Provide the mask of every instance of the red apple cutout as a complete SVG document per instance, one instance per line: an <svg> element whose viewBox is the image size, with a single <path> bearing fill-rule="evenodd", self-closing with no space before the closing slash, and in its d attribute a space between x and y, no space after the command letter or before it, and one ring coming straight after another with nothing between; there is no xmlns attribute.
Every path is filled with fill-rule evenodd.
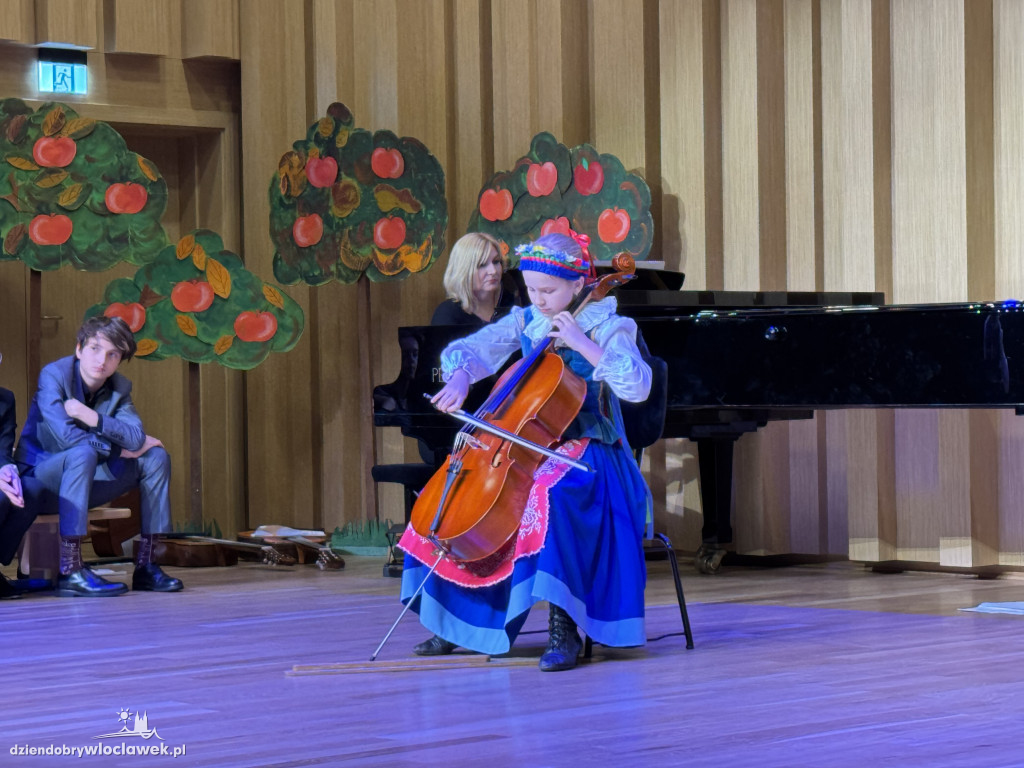
<svg viewBox="0 0 1024 768"><path fill-rule="evenodd" d="M560 233L568 236L570 233L570 224L569 219L563 216L556 219L549 219L545 221L541 228L541 236L553 233Z"/></svg>
<svg viewBox="0 0 1024 768"><path fill-rule="evenodd" d="M306 166L306 174L310 184L314 187L323 188L332 186L337 178L338 168L337 161L332 157L317 157L308 159Z"/></svg>
<svg viewBox="0 0 1024 768"><path fill-rule="evenodd" d="M139 302L127 303L116 302L107 306L103 314L107 317L118 317L125 321L133 333L137 333L144 325L146 320L146 310Z"/></svg>
<svg viewBox="0 0 1024 768"><path fill-rule="evenodd" d="M630 230L631 220L627 211L617 208L603 210L598 219L598 234L602 241L609 243L619 243L625 239Z"/></svg>
<svg viewBox="0 0 1024 768"><path fill-rule="evenodd" d="M241 341L252 342L264 342L270 340L277 331L277 320L274 314L270 312L243 311L236 318L233 326L235 334Z"/></svg>
<svg viewBox="0 0 1024 768"><path fill-rule="evenodd" d="M399 217L386 217L378 220L374 228L374 242L381 250L390 250L397 249L404 242L406 234L406 225L403 219Z"/></svg>
<svg viewBox="0 0 1024 768"><path fill-rule="evenodd" d="M29 225L28 231L29 237L33 242L39 245L61 245L69 239L72 233L72 220L64 214L52 215L39 215L33 218Z"/></svg>
<svg viewBox="0 0 1024 768"><path fill-rule="evenodd" d="M306 216L301 216L296 219L293 225L293 238L297 245L301 247L306 247L317 244L321 239L323 234L323 222L321 218L318 214L310 214Z"/></svg>
<svg viewBox="0 0 1024 768"><path fill-rule="evenodd" d="M142 210L148 200L148 192L145 186L135 183L113 183L108 187L104 197L106 207L111 212L117 214L134 214Z"/></svg>
<svg viewBox="0 0 1024 768"><path fill-rule="evenodd" d="M398 178L404 173L404 159L400 151L396 149L388 149L380 147L373 151L371 158L371 168L376 175L381 178Z"/></svg>
<svg viewBox="0 0 1024 768"><path fill-rule="evenodd" d="M589 162L585 157L581 162L574 170L574 185L581 195L587 196L599 193L602 187L604 179L603 168L599 162Z"/></svg>
<svg viewBox="0 0 1024 768"><path fill-rule="evenodd" d="M214 289L208 282L194 279L177 283L171 291L171 301L174 308L181 312L202 312L212 305L214 298Z"/></svg>
<svg viewBox="0 0 1024 768"><path fill-rule="evenodd" d="M33 158L40 167L65 167L73 161L77 151L77 145L70 137L42 137L35 142L33 149Z"/></svg>
<svg viewBox="0 0 1024 768"><path fill-rule="evenodd" d="M541 197L549 195L555 188L558 178L557 166L549 161L542 164L531 164L527 170L527 190L532 197Z"/></svg>
<svg viewBox="0 0 1024 768"><path fill-rule="evenodd" d="M511 193L507 190L486 189L480 194L479 209L482 216L489 221L505 221L512 215L514 205Z"/></svg>

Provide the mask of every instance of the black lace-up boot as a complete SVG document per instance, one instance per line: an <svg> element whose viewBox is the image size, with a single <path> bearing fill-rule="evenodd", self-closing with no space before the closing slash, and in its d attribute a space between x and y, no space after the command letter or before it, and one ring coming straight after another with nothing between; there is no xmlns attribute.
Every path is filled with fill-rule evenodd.
<svg viewBox="0 0 1024 768"><path fill-rule="evenodd" d="M173 592L183 590L183 583L179 579L169 576L156 564L152 562L152 554L156 536L152 534L142 534L136 551L135 566L132 581L132 589L138 591Z"/></svg>
<svg viewBox="0 0 1024 768"><path fill-rule="evenodd" d="M415 646L413 651L416 655L425 656L435 656L451 654L457 646L435 634L433 637Z"/></svg>
<svg viewBox="0 0 1024 768"><path fill-rule="evenodd" d="M582 642L578 634L576 624L563 609L551 603L549 617L549 643L539 662L539 670L544 671L556 671L572 669L577 665L577 659L582 646Z"/></svg>
<svg viewBox="0 0 1024 768"><path fill-rule="evenodd" d="M111 596L124 594L128 589L126 584L115 582L110 582L95 574L81 563L81 537L69 537L61 536L60 572L54 594L63 597L74 597L81 596L92 597Z"/></svg>

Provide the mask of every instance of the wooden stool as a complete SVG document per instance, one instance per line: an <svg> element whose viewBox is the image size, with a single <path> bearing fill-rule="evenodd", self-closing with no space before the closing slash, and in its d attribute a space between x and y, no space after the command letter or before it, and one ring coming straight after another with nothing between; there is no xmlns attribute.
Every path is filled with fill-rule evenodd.
<svg viewBox="0 0 1024 768"><path fill-rule="evenodd" d="M59 572L60 552L59 515L55 514L38 515L23 540L19 555L19 571L29 577L50 580L56 579ZM114 507L97 507L89 510L88 515L89 524L95 521L127 518L131 516L130 508Z"/></svg>

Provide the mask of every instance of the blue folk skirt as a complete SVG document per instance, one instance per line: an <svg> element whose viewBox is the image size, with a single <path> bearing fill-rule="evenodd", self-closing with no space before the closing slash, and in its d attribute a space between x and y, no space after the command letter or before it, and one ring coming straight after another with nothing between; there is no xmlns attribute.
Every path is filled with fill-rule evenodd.
<svg viewBox="0 0 1024 768"><path fill-rule="evenodd" d="M581 459L596 471L569 470L548 490L549 516L542 547L535 553L516 560L508 578L486 586L467 587L432 574L411 607L427 630L462 647L487 654L507 653L535 603L545 600L564 609L591 639L606 646L637 646L645 643L643 598L646 578L642 541L650 494L632 455L619 443L612 445L590 440ZM401 598L407 604L429 571L429 566L407 553L403 570Z"/></svg>

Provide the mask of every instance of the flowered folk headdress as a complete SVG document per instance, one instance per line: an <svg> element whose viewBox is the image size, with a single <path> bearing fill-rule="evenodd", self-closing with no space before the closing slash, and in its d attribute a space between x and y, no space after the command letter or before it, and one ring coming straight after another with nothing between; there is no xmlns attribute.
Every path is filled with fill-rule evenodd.
<svg viewBox="0 0 1024 768"><path fill-rule="evenodd" d="M516 248L516 253L519 258L519 269L523 271L535 271L571 280L594 275L588 251L589 238L585 235L564 235L560 233L552 233L543 236L532 242L523 244Z"/></svg>

